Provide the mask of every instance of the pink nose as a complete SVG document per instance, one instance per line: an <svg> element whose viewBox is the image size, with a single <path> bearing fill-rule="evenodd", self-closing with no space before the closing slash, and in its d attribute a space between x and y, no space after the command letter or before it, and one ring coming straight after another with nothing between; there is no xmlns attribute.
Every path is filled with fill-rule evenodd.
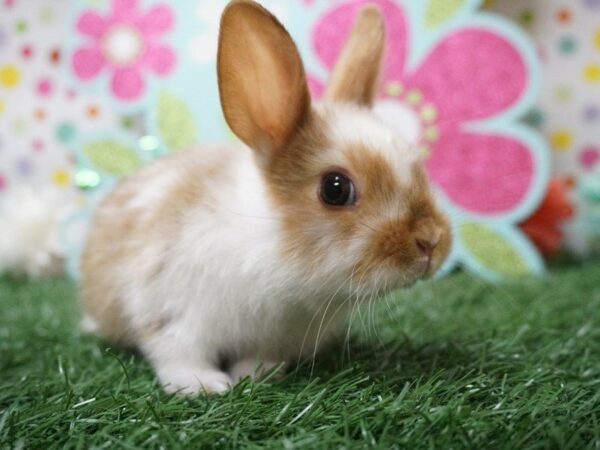
<svg viewBox="0 0 600 450"><path fill-rule="evenodd" d="M435 248L437 244L436 242L432 242L428 240L424 239L416 239L416 243L419 250L423 256L428 256L426 257L431 258L433 254Z"/></svg>

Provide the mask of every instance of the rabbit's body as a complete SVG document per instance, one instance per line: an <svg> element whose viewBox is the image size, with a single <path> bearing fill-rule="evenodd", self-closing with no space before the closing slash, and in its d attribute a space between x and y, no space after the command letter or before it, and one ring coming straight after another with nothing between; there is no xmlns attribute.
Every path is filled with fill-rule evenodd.
<svg viewBox="0 0 600 450"><path fill-rule="evenodd" d="M419 154L371 113L384 40L382 19L375 8L364 9L332 79L327 103L311 105L301 61L291 38L270 14L250 0L235 0L225 11L222 22L218 65L222 104L228 124L247 146L205 147L172 155L154 163L123 181L99 206L82 261L83 282L82 297L87 328L111 340L138 348L150 360L166 390L188 393L223 390L242 377L280 363L291 363L318 350L340 331L350 310L386 291L408 285L435 272L450 251L450 234L447 220L435 204ZM247 33L240 42L239 29Z"/></svg>
<svg viewBox="0 0 600 450"><path fill-rule="evenodd" d="M315 350L318 331L321 343L326 341L333 322L315 314L331 300L330 311L343 318L337 298L347 298L346 292L336 292L340 279L307 280L307 268L282 262L284 245L276 238L282 235L282 219L269 199L266 187L248 148L240 147L199 148L158 160L123 182L105 199L97 211L94 226L83 260L84 283L83 300L89 315L86 319L88 325L106 338L137 346L148 340L149 353L200 353L215 364L222 359L256 358L261 361L284 361ZM171 341L169 336L177 336L177 346ZM173 192L177 192L177 201L173 202Z"/></svg>

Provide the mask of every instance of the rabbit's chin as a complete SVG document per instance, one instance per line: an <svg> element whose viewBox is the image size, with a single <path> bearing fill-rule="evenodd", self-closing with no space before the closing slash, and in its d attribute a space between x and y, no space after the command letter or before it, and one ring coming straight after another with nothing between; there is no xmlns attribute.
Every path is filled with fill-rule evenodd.
<svg viewBox="0 0 600 450"><path fill-rule="evenodd" d="M382 267L373 269L370 274L362 279L359 286L355 286L354 291L369 296L384 295L395 290L411 287L420 281L429 279L435 275L440 265L438 261L434 261L424 258L417 261L407 269L401 270L391 267Z"/></svg>

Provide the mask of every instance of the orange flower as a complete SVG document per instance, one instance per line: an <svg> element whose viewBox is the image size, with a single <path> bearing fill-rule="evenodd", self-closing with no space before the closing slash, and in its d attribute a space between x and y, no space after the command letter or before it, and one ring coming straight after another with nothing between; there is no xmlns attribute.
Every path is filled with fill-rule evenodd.
<svg viewBox="0 0 600 450"><path fill-rule="evenodd" d="M535 213L528 219L520 224L520 228L533 242L543 255L550 256L556 253L560 247L563 236L561 228L562 224L574 215L575 211L568 197L569 181L556 178L550 182L546 196Z"/></svg>

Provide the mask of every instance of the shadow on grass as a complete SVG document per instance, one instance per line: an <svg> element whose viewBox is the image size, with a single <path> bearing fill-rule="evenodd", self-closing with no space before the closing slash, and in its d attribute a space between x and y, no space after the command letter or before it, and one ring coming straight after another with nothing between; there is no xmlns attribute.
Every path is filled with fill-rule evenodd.
<svg viewBox="0 0 600 450"><path fill-rule="evenodd" d="M335 345L319 355L313 360L304 361L290 372L286 378L295 382L317 378L325 385L342 372L367 377L374 382L383 383L394 390L403 388L406 383L435 377L442 372L459 378L473 372L473 362L482 356L470 352L465 345L451 341L429 342L416 346L408 337L398 342L382 343L354 339L348 345Z"/></svg>
<svg viewBox="0 0 600 450"><path fill-rule="evenodd" d="M406 383L434 378L442 372L454 378L459 378L473 372L472 362L480 356L466 351L466 346L456 342L430 342L416 347L408 337L400 341L384 344L361 340L355 337L346 347L340 343L317 355L315 359L304 360L297 366L290 369L281 380L271 379L266 382L287 389L297 390L308 383L327 386L335 379L342 383L345 379L360 378L378 384L382 383L392 390L402 389ZM93 341L97 351L102 352L104 360L114 367L118 365L120 374L113 378L114 383L119 377L125 384L141 387L140 383L155 379L155 374L144 357L135 351L107 345L105 342L86 336L85 341Z"/></svg>

